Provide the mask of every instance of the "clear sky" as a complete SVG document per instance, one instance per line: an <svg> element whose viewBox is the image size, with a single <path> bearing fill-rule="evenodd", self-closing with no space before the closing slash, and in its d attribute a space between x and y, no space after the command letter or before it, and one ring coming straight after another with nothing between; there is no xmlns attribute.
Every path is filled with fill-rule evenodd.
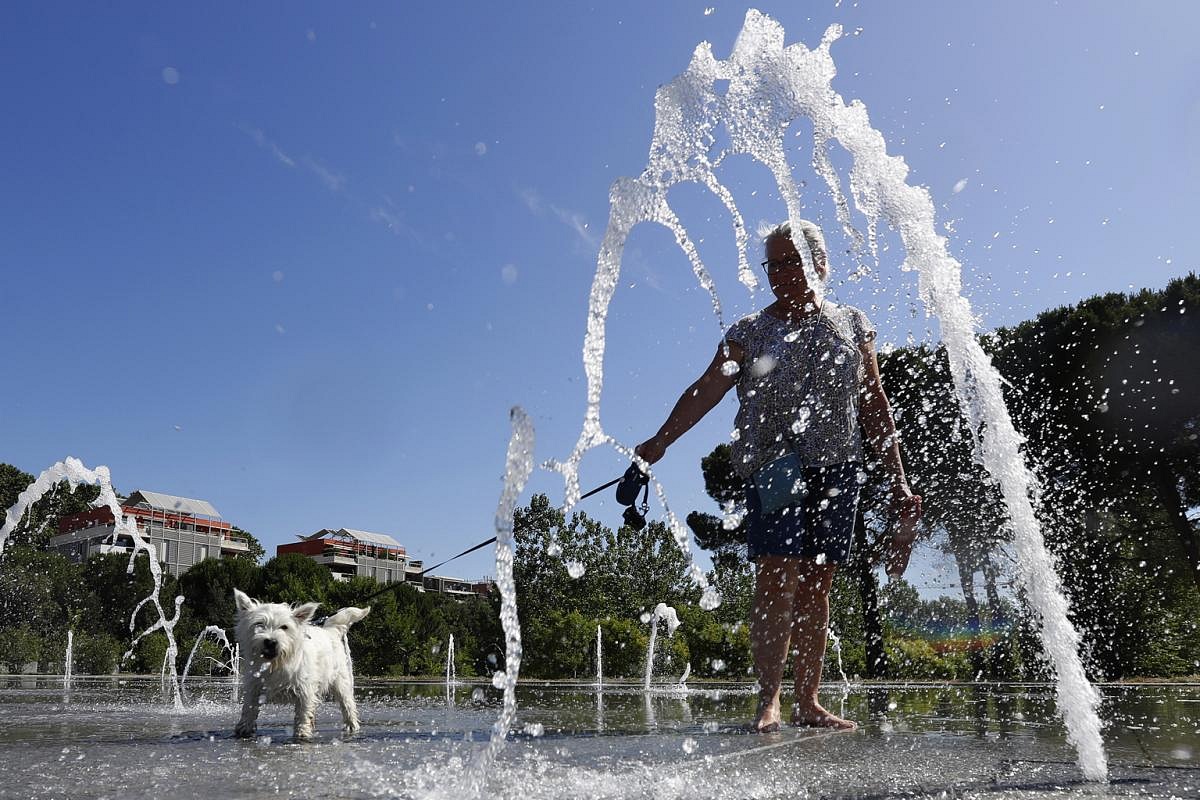
<svg viewBox="0 0 1200 800"><path fill-rule="evenodd" d="M0 272L7 342L0 407L0 459L35 473L68 455L110 466L117 490L147 489L208 500L269 548L327 526L389 532L429 564L491 536L513 404L524 406L538 430L537 459L566 457L578 434L584 409L581 351L589 290L613 179L642 171L652 131L654 89L679 74L702 39L727 58L747 7L676 2L579 4L44 4L0 5ZM838 92L865 102L873 122L934 198L983 328L1009 324L1100 292L1158 286L1196 267L1200 165L1200 4L893 2L762 3L794 41L815 45L830 22L856 32L834 44ZM611 316L603 424L630 445L654 433L683 387L709 362L719 335L707 302L670 237L659 228L634 231ZM834 297L869 311L885 344L933 336L893 246L865 280L845 281L855 265L834 258ZM675 196L733 318L766 304L736 283L729 225L711 199L683 188ZM676 510L713 509L702 489L698 459L728 435L734 409L732 396L669 452L657 470ZM733 164L727 177L753 224L785 216L764 171ZM585 489L618 474L624 465L611 453L594 452L582 467ZM493 572L484 550L452 569L467 578ZM540 471L529 486L562 499L560 478ZM828 201L809 180L805 207L824 220ZM615 524L614 503L589 500L582 509ZM810 159L802 136L791 155L801 181Z"/></svg>

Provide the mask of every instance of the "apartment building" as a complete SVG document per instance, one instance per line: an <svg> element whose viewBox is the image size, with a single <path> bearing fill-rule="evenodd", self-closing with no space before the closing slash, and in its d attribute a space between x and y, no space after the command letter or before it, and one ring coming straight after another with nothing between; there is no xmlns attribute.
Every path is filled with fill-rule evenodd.
<svg viewBox="0 0 1200 800"><path fill-rule="evenodd" d="M135 522L140 536L153 546L159 561L170 574L178 576L195 564L208 558L229 558L247 555L250 549L248 541L206 501L143 490L139 490L120 500L123 518ZM132 536L117 532L111 509L105 506L64 517L58 523L59 533L50 539L49 547L80 564L97 553L132 553L134 546Z"/></svg>

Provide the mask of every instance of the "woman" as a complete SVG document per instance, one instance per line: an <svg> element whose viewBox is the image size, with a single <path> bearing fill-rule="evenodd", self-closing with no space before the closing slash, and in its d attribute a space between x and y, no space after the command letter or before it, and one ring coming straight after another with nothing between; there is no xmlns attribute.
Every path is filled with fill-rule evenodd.
<svg viewBox="0 0 1200 800"><path fill-rule="evenodd" d="M781 722L780 691L789 641L794 651L795 700L790 724L846 729L856 726L821 707L817 697L828 627L828 597L835 570L849 555L862 472L864 437L889 476L892 508L900 524L893 546L892 562L903 572L921 513L920 497L912 494L905 477L892 414L882 387L874 347L874 329L861 311L824 300L808 283L788 222L773 229L764 239L766 261L762 262L776 301L732 326L705 373L684 392L659 431L634 451L650 465L660 460L668 447L694 425L735 385L740 403L732 446L734 467L747 484L746 532L750 558L757 566L751 625L753 659L759 683L759 705L752 729L762 732L777 730ZM818 278L823 282L829 272L822 233L816 225L802 219L797 226L807 242Z"/></svg>

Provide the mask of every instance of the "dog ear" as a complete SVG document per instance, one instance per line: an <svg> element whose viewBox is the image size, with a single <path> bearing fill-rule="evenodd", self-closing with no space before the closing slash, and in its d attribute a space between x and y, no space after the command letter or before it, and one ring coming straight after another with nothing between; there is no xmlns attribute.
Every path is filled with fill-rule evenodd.
<svg viewBox="0 0 1200 800"><path fill-rule="evenodd" d="M300 606L293 611L294 618L301 624L309 622L319 608L319 603L311 602Z"/></svg>
<svg viewBox="0 0 1200 800"><path fill-rule="evenodd" d="M255 605L255 601L243 592L235 588L234 593L236 606L239 611L245 611Z"/></svg>

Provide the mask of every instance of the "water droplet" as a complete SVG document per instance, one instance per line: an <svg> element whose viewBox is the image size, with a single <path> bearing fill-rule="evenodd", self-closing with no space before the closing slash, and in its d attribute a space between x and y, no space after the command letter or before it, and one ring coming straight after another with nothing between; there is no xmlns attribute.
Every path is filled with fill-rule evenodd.
<svg viewBox="0 0 1200 800"><path fill-rule="evenodd" d="M731 376L735 375L740 371L740 367L736 361L732 360L726 360L721 366L721 373L726 376Z"/></svg>
<svg viewBox="0 0 1200 800"><path fill-rule="evenodd" d="M688 737L683 740L682 748L685 753L691 755L697 748L697 744L694 738Z"/></svg>
<svg viewBox="0 0 1200 800"><path fill-rule="evenodd" d="M498 671L492 675L492 684L495 689L503 689L506 681L506 672Z"/></svg>
<svg viewBox="0 0 1200 800"><path fill-rule="evenodd" d="M586 569L584 565L580 562L572 560L565 561L566 568L569 575L572 579L578 579L585 573Z"/></svg>
<svg viewBox="0 0 1200 800"><path fill-rule="evenodd" d="M776 358L769 354L764 354L753 361L750 370L751 375L755 377L761 377L766 375L772 371L776 366L778 362Z"/></svg>
<svg viewBox="0 0 1200 800"><path fill-rule="evenodd" d="M180 77L180 71L174 67L169 66L162 69L161 76L163 81L168 85L175 85L179 83Z"/></svg>

